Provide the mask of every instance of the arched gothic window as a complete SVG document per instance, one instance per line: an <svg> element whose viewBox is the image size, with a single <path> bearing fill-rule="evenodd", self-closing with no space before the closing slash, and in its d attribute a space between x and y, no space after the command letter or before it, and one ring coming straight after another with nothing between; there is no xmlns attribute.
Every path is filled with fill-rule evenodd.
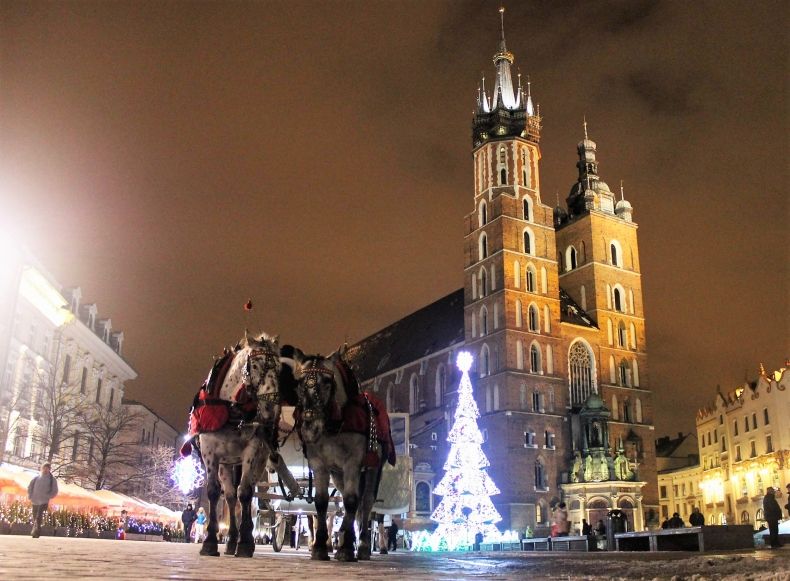
<svg viewBox="0 0 790 581"><path fill-rule="evenodd" d="M545 478L545 472L544 467L540 459L537 459L535 465L534 472L535 470L535 488L538 490L543 490L547 489L547 484Z"/></svg>
<svg viewBox="0 0 790 581"><path fill-rule="evenodd" d="M479 260L482 260L488 257L488 252L487 237L485 233L481 233L479 240Z"/></svg>
<svg viewBox="0 0 790 581"><path fill-rule="evenodd" d="M526 196L525 196L522 203L523 205L523 219L528 221L531 220L530 202L530 198Z"/></svg>
<svg viewBox="0 0 790 581"><path fill-rule="evenodd" d="M527 254L533 254L533 249L532 236L530 230L525 230L523 234L523 242L524 252Z"/></svg>
<svg viewBox="0 0 790 581"><path fill-rule="evenodd" d="M479 373L480 377L484 377L489 375L490 367L490 356L489 349L487 345L483 345L481 349L479 361Z"/></svg>
<svg viewBox="0 0 790 581"><path fill-rule="evenodd" d="M522 325L522 304L520 300L516 300L515 307L516 313L515 311L516 321L516 327L521 327Z"/></svg>
<svg viewBox="0 0 790 581"><path fill-rule="evenodd" d="M436 407L440 407L442 404L444 399L444 395L446 391L446 369L444 364L439 364L436 371L435 394L435 403Z"/></svg>
<svg viewBox="0 0 790 581"><path fill-rule="evenodd" d="M614 287L613 293L614 309L619 312L624 312L624 299L622 291L619 287Z"/></svg>
<svg viewBox="0 0 790 581"><path fill-rule="evenodd" d="M505 163L506 161L506 150L504 146L503 146L499 148L499 162L501 163Z"/></svg>
<svg viewBox="0 0 790 581"><path fill-rule="evenodd" d="M526 290L529 292L535 292L536 288L536 273L535 269L532 265L528 265L526 271Z"/></svg>
<svg viewBox="0 0 790 581"><path fill-rule="evenodd" d="M419 380L416 374L412 374L410 381L410 413L413 414L417 413L419 409Z"/></svg>
<svg viewBox="0 0 790 581"><path fill-rule="evenodd" d="M610 241L610 256L611 264L615 266L622 267L623 258L623 254L621 249L620 244L617 240Z"/></svg>
<svg viewBox="0 0 790 581"><path fill-rule="evenodd" d="M630 386L630 369L626 360L622 360L619 366L619 381L620 385L625 386Z"/></svg>
<svg viewBox="0 0 790 581"><path fill-rule="evenodd" d="M533 373L541 373L541 362L540 351L537 345L533 344L530 348L530 371Z"/></svg>
<svg viewBox="0 0 790 581"><path fill-rule="evenodd" d="M516 365L517 369L522 370L523 368L523 345L521 340L516 340Z"/></svg>
<svg viewBox="0 0 790 581"><path fill-rule="evenodd" d="M503 168L500 171L500 185L506 185L507 183L507 170Z"/></svg>
<svg viewBox="0 0 790 581"><path fill-rule="evenodd" d="M423 481L417 483L415 490L415 506L416 512L428 513L431 509L431 493L429 484Z"/></svg>
<svg viewBox="0 0 790 581"><path fill-rule="evenodd" d="M577 406L582 405L590 394L596 391L595 381L594 357L588 346L582 340L578 340L571 345L569 352L569 376L571 403Z"/></svg>
<svg viewBox="0 0 790 581"><path fill-rule="evenodd" d="M577 268L578 264L578 258L577 251L574 246L569 246L566 250L566 258L565 256L566 264L566 272Z"/></svg>
<svg viewBox="0 0 790 581"><path fill-rule="evenodd" d="M487 307L483 306L480 311L479 319L480 335L483 336L487 335L489 331L488 328L488 318Z"/></svg>
<svg viewBox="0 0 790 581"><path fill-rule="evenodd" d="M487 205L485 201L481 201L479 208L479 226L482 227L488 223L487 216Z"/></svg>
<svg viewBox="0 0 790 581"><path fill-rule="evenodd" d="M623 348L627 347L627 334L625 324L623 321L620 321L618 325L618 346Z"/></svg>
<svg viewBox="0 0 790 581"><path fill-rule="evenodd" d="M482 269L480 272L480 284L481 286L479 296L482 297L488 296L489 289L488 282L488 275L486 270Z"/></svg>
<svg viewBox="0 0 790 581"><path fill-rule="evenodd" d="M540 330L539 321L539 314L538 309L536 305L533 304L529 306L528 315L528 327L530 331L537 332Z"/></svg>
<svg viewBox="0 0 790 581"><path fill-rule="evenodd" d="M520 288L521 280L521 276L520 263L517 259L513 264L513 268L514 288Z"/></svg>

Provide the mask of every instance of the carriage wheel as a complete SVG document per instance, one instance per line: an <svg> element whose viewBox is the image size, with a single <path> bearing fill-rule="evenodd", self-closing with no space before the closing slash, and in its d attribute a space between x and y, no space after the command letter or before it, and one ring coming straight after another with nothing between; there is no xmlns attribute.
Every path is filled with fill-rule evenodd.
<svg viewBox="0 0 790 581"><path fill-rule="evenodd" d="M273 529L272 540L272 547L275 552L279 552L282 550L286 536L287 524L286 519L281 516L276 522Z"/></svg>

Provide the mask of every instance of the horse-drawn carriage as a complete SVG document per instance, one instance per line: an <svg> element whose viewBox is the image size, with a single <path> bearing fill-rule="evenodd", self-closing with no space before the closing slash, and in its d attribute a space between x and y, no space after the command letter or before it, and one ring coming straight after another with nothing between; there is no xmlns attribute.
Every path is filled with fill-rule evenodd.
<svg viewBox="0 0 790 581"><path fill-rule="evenodd" d="M297 550L301 546L305 535L312 541L314 537L314 519L316 515L314 500L316 489L298 437L292 433L294 407L282 408L281 431L291 434L278 450L288 469L299 485L301 498L294 498L276 473L267 472L263 475L269 479L257 482L259 505L265 507L259 510L258 521L258 535L262 534L271 539L272 549L277 552L292 542ZM377 515L394 515L409 511L412 475L411 459L409 455L409 415L404 413L389 414L392 436L397 456L395 466L384 464L373 510ZM343 508L342 497L330 479L330 491L327 523L331 539L336 516Z"/></svg>
<svg viewBox="0 0 790 581"><path fill-rule="evenodd" d="M209 503L209 522L200 555L219 556L217 503L223 494L228 507L229 524L225 554L251 558L255 548L252 502L256 484L268 469L276 473L282 492L279 499L268 478L257 487L270 508L269 515L291 515L315 511L315 534L311 549L313 559L326 560L334 546L326 520L330 503L339 507L340 499L331 490L342 494L343 518L339 528L335 558L342 561L369 560L371 552L370 512L380 513L404 513L409 507L411 470L408 454L408 418L400 414L394 427L384 406L373 394L362 391L341 350L328 356L307 355L292 347L280 348L277 338L262 334L256 338L246 334L242 342L219 358L195 399L190 417L190 433L194 436L182 449L182 454L191 454L191 443L196 440L206 471L206 486ZM276 550L284 544L284 518L269 523ZM281 428L292 435L281 442ZM241 507L239 523L235 515L237 502Z"/></svg>

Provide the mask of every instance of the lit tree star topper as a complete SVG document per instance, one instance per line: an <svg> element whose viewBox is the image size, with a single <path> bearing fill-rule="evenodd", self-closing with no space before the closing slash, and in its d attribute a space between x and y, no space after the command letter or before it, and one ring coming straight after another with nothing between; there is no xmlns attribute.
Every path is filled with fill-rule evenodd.
<svg viewBox="0 0 790 581"><path fill-rule="evenodd" d="M462 373L458 394L458 402L454 418L454 423L447 439L452 444L444 468L446 472L432 493L444 497L431 516L439 525L432 535L434 548L445 547L449 550L455 550L472 544L477 533L487 536L498 536L499 532L494 523L501 521L501 517L489 497L500 492L486 470L490 464L481 448L483 437L477 425L479 414L473 394L469 373L473 359L469 352L459 352L457 359L457 364Z"/></svg>

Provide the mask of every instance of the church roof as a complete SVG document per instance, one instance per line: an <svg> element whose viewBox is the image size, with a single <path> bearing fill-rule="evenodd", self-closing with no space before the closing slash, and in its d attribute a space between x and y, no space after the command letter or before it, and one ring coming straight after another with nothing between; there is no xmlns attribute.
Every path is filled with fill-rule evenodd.
<svg viewBox="0 0 790 581"><path fill-rule="evenodd" d="M570 296L564 289L560 288L561 322L569 323L580 326L596 329L598 328L596 323L589 314L586 313Z"/></svg>
<svg viewBox="0 0 790 581"><path fill-rule="evenodd" d="M361 382L414 362L420 359L464 341L464 290L460 289L401 319L350 347L345 358L357 375Z"/></svg>

